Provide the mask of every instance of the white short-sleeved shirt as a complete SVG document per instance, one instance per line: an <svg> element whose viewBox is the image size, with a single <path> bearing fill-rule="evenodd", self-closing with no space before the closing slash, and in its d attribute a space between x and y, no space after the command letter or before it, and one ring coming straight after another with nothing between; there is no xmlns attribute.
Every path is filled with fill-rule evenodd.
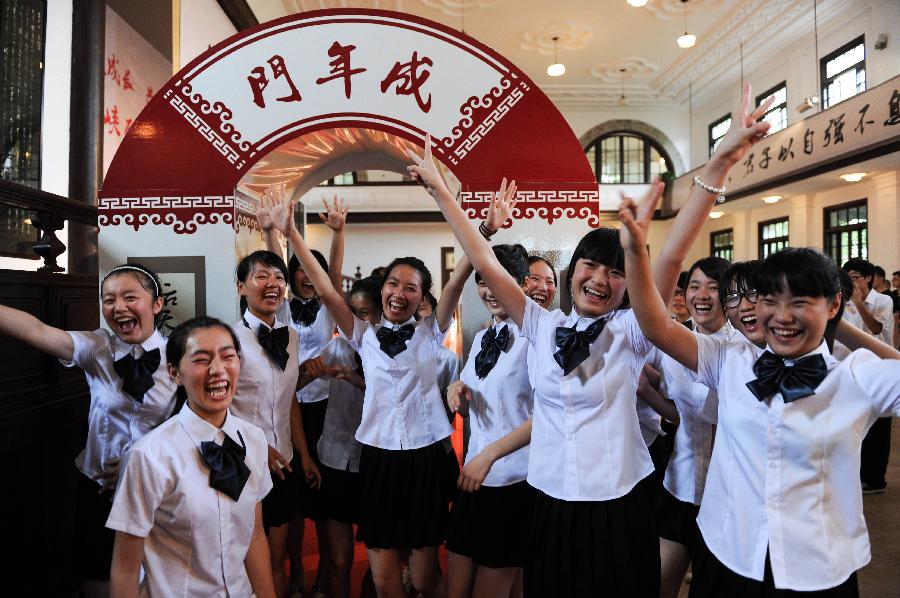
<svg viewBox="0 0 900 598"><path fill-rule="evenodd" d="M714 391L696 381L684 367L667 355L660 353L661 357L659 364L661 372L666 381L669 399L674 401L680 417L680 422L675 433L674 449L667 466L663 486L678 500L697 505L701 504L713 446L715 427L703 418L704 407L711 401L717 404ZM728 340L737 332L727 323L710 336Z"/></svg>
<svg viewBox="0 0 900 598"><path fill-rule="evenodd" d="M196 596L251 596L252 591L244 562L252 538L256 506L273 487L267 464L267 442L261 430L229 413L222 428L216 428L198 416L186 404L180 412L138 442L129 454L107 523L107 528L145 538L143 564L145 575L141 587L141 596L189 597ZM200 453L201 441L214 441L221 446L225 434L240 445L242 437L246 451L245 462L251 473L237 501L209 486L209 470Z"/></svg>
<svg viewBox="0 0 900 598"><path fill-rule="evenodd" d="M389 450L405 450L421 448L447 438L453 431L446 414L438 384L438 376L441 365L440 356L444 334L440 331L435 316L429 316L418 322L411 318L407 323L415 326L414 334L407 344L407 349L392 358L382 351L376 336L377 330L384 324L396 329L400 327L384 320L377 326L354 317L353 337L347 339L351 347L361 354L366 382L366 389L361 423L356 434L357 440L366 445Z"/></svg>
<svg viewBox="0 0 900 598"><path fill-rule="evenodd" d="M363 390L344 380L330 378L328 405L324 421L323 431L317 445L319 459L325 465L336 470L358 472L362 445L354 437L361 421L364 395ZM344 338L337 337L327 344L320 354L329 366L341 365L356 369L356 353Z"/></svg>
<svg viewBox="0 0 900 598"><path fill-rule="evenodd" d="M288 317L292 327L297 333L299 345L299 363L319 356L327 344L334 338L335 326L335 320L326 307L321 305L312 324L306 326L292 320ZM304 387L296 391L296 399L302 403L313 403L327 399L329 395L330 383L328 379L321 378L313 381Z"/></svg>
<svg viewBox="0 0 900 598"><path fill-rule="evenodd" d="M532 389L529 379L529 373L525 365L530 344L520 333L518 327L510 318L495 325L499 332L504 326L508 328L509 340L506 349L500 353L497 362L485 378L479 378L475 371L475 359L481 349L481 342L487 330L480 330L474 338L461 379L471 391L469 410L470 436L465 460L467 464L488 446L511 432L527 421L532 416L533 406ZM510 485L526 479L528 471L528 461L529 447L525 446L495 462L482 485L495 487Z"/></svg>
<svg viewBox="0 0 900 598"><path fill-rule="evenodd" d="M287 349L289 357L284 371L268 357L257 339L259 326L266 326L247 309L242 319L233 326L241 344L242 361L240 374L231 409L235 415L257 426L265 433L268 443L290 461L293 451L291 436L290 412L299 374L299 362L297 358L297 336L294 330L288 326L289 339ZM276 319L275 328L283 328L285 324Z"/></svg>
<svg viewBox="0 0 900 598"><path fill-rule="evenodd" d="M76 459L76 465L83 474L98 482L105 471L104 464L111 459L120 458L143 436L167 418L174 410L176 385L166 369L166 339L156 330L142 345L129 345L103 328L89 332L68 332L73 342L73 356L71 361L59 360L67 367L78 366L84 370L90 388L91 400L88 418L88 433L86 446ZM153 375L154 385L144 395L143 402L139 402L123 391L121 378L114 369L114 362L130 353L136 358L155 349L160 350L160 363Z"/></svg>
<svg viewBox="0 0 900 598"><path fill-rule="evenodd" d="M555 336L557 326L576 327L580 332L596 319L580 318L574 310L568 317L559 310L549 312L527 298L521 333L535 346L532 376L536 384L528 479L529 484L554 498L571 501L600 501L618 498L630 492L637 483L653 471L653 465L641 434L636 408L636 389L639 375L652 347L643 335L631 310L618 310L609 315L604 329L591 346L588 358L566 376L552 356L557 351Z"/></svg>
<svg viewBox="0 0 900 598"><path fill-rule="evenodd" d="M717 435L698 521L705 542L720 561L737 574L762 581L767 550L776 588L810 592L837 586L870 561L870 547L864 518L859 474L862 437L878 417L900 414L900 362L880 359L869 351L855 351L840 363L831 356L824 342L812 353L822 354L829 371L814 395L785 404L779 392L766 401L758 401L745 384L755 378L752 368L762 350L749 343L738 343L698 334L698 369L694 378L718 392L719 402Z"/></svg>

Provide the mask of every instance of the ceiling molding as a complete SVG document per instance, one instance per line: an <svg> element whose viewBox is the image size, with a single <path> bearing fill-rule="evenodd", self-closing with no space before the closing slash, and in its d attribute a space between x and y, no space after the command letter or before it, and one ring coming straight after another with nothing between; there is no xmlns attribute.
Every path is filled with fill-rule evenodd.
<svg viewBox="0 0 900 598"><path fill-rule="evenodd" d="M527 51L533 51L545 56L552 56L555 51L553 37L559 37L556 46L563 51L572 51L584 49L593 36L593 30L574 21L556 21L534 27L523 33L520 48Z"/></svg>
<svg viewBox="0 0 900 598"><path fill-rule="evenodd" d="M465 11L469 13L493 6L497 3L497 0L419 0L420 3L428 7L438 10L446 16L458 17L462 16Z"/></svg>
<svg viewBox="0 0 900 598"><path fill-rule="evenodd" d="M259 22L246 0L218 0L218 4L238 32L259 25Z"/></svg>
<svg viewBox="0 0 900 598"><path fill-rule="evenodd" d="M622 93L622 84L571 85L559 84L540 85L545 94L556 104L562 106L618 106ZM674 103L673 99L663 96L647 85L626 85L624 90L628 106L661 106L672 107Z"/></svg>
<svg viewBox="0 0 900 598"><path fill-rule="evenodd" d="M591 68L590 73L593 77L605 83L616 83L621 85L621 81L624 75L626 81L638 78L648 77L658 70L657 66L640 57L628 57L602 63L598 64Z"/></svg>
<svg viewBox="0 0 900 598"><path fill-rule="evenodd" d="M681 0L655 0L649 3L643 8L654 15L658 19L662 21L666 21L683 18L685 9ZM687 5L687 9L688 17L697 10L708 8L719 8L724 2L724 0L691 0Z"/></svg>

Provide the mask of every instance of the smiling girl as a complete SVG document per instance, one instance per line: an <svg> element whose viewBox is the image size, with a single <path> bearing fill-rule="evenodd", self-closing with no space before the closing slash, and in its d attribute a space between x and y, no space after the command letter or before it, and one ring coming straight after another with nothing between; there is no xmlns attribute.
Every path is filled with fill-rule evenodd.
<svg viewBox="0 0 900 598"><path fill-rule="evenodd" d="M871 558L858 476L861 438L879 416L900 415L900 364L879 357L900 358L900 354L883 344L878 354L859 349L839 363L830 353L823 338L829 321L838 314L841 303L837 268L830 259L814 249L788 249L768 257L754 275L752 288L757 292L756 315L767 348L694 333L668 319L662 299L653 289L645 245L646 233L657 198L649 195L638 208L627 199L619 213L626 230L622 240L629 272L628 285L634 311L649 339L688 370L693 378L716 392L719 398L717 440L698 517L701 538L691 586L691 596L787 596L791 592L808 592L818 596L858 596L856 573Z"/></svg>
<svg viewBox="0 0 900 598"><path fill-rule="evenodd" d="M30 314L0 305L0 333L15 338L59 359L68 367L77 366L83 369L91 390L87 444L74 463L80 472L76 508L77 562L88 596L103 596L107 591L114 534L104 526L111 507L112 493L116 486L120 461L135 442L171 415L175 402L175 386L168 374L162 357L167 341L156 328L155 319L162 309L161 284L153 272L138 264L124 264L111 269L101 283L101 312L108 328L87 332L64 331L44 324Z"/></svg>
<svg viewBox="0 0 900 598"><path fill-rule="evenodd" d="M259 428L229 413L241 368L240 344L233 330L219 320L199 316L175 328L166 349L169 372L185 402L179 413L145 436L130 450L107 525L117 531L111 576L111 588L114 598L135 598L139 595L175 597L227 595L275 598L268 551L262 524L261 502L273 485L267 470L267 438ZM141 567L145 575L138 581Z"/></svg>

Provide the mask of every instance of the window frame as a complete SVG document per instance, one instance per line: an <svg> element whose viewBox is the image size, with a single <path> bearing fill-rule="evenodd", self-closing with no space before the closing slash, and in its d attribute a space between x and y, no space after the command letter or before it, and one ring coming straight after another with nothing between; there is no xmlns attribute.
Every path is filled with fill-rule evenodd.
<svg viewBox="0 0 900 598"><path fill-rule="evenodd" d="M728 228L710 232L710 250L709 255L712 257L721 257L730 261L734 262L734 230L733 226ZM730 244L716 246L716 238L729 233L730 237ZM730 256L720 255L716 250L720 251L724 250L730 253Z"/></svg>
<svg viewBox="0 0 900 598"><path fill-rule="evenodd" d="M787 108L788 96L786 81L785 80L755 97L756 107L763 101L783 88L785 92L785 102L778 104L774 104L762 115L758 121L759 122L763 121L767 115L781 108L783 108L785 112L785 119L783 128L775 130L770 129L768 135L784 129L788 127L788 116L789 112Z"/></svg>
<svg viewBox="0 0 900 598"><path fill-rule="evenodd" d="M758 222L758 259L763 260L768 256L763 250L773 244L783 242L786 244L782 249L790 247L790 215ZM764 228L770 225L777 224L783 222L787 224L787 236L775 237L768 239L764 239L763 234ZM774 253L774 251L768 254Z"/></svg>
<svg viewBox="0 0 900 598"><path fill-rule="evenodd" d="M644 181L637 183L632 182L604 183L602 184L651 184L652 180L650 172L651 157L651 150L655 149L665 162L667 171L675 175L675 171L671 158L662 146L652 138L642 133L629 130L617 130L608 132L593 140L583 148L585 154L594 149L594 166L595 178L599 184L602 173L602 159L601 142L610 138L618 138L618 171L620 179L624 179L625 154L624 149L624 137L628 136L640 139L644 143L643 160Z"/></svg>
<svg viewBox="0 0 900 598"><path fill-rule="evenodd" d="M834 247L829 245L829 234L835 234L839 235L844 232L865 231L865 254L858 256L849 255L848 259L855 257L861 257L868 260L868 205L867 198L863 198L826 207L823 208L823 245L824 253L832 258L840 268L841 263L837 263L833 251ZM830 215L835 212L853 208L865 205L866 209L866 221L861 226L860 224L837 226L832 227L828 224Z"/></svg>
<svg viewBox="0 0 900 598"><path fill-rule="evenodd" d="M820 94L822 110L835 106L841 102L829 103L826 92L830 83L849 71L850 69L866 71L866 61L865 34L861 35L821 58L819 63L820 75ZM861 61L836 74L830 78L826 76L828 63L861 44L863 51L863 57ZM868 79L866 79L864 85L864 89L855 93L852 97L861 93L868 88ZM850 98L844 98L842 101Z"/></svg>
<svg viewBox="0 0 900 598"><path fill-rule="evenodd" d="M732 118L732 114L729 112L723 116L708 125L708 140L709 156L711 157L715 150L715 142L725 136L723 135L717 138L713 138L713 129L719 125L724 123Z"/></svg>

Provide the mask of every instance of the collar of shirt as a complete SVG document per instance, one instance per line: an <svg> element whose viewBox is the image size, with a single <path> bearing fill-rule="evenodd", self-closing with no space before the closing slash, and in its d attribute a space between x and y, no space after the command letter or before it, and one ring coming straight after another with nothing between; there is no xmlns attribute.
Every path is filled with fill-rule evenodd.
<svg viewBox="0 0 900 598"><path fill-rule="evenodd" d="M230 411L226 412L226 418L222 428L217 428L199 416L185 403L177 416L181 425L191 437L195 444L199 447L201 442L211 440L220 444L224 441L223 433L228 435L237 443L241 444L235 419L231 414Z"/></svg>
<svg viewBox="0 0 900 598"><path fill-rule="evenodd" d="M823 339L817 348L797 358L783 358L786 366L793 366L796 361L805 357L818 354L821 354L824 359L829 371L830 371L837 362L828 349L826 342ZM766 350L780 357L772 348L767 345Z"/></svg>
<svg viewBox="0 0 900 598"><path fill-rule="evenodd" d="M114 360L118 360L128 354L132 354L135 359L139 358L146 352L160 347L161 358L165 359L164 348L166 340L157 328L150 337L142 343L138 345L134 345L124 342L117 336L113 334Z"/></svg>
<svg viewBox="0 0 900 598"><path fill-rule="evenodd" d="M495 318L493 318L491 327L495 329L498 334L502 330L504 326L508 326L508 332L511 339L521 335L519 328L515 323L512 318L507 317L506 319L499 321Z"/></svg>
<svg viewBox="0 0 900 598"><path fill-rule="evenodd" d="M410 324L415 327L417 325L417 321L414 316L402 323L395 323L387 320L386 318L382 317L379 328L383 326L391 329L392 330L399 330L403 326Z"/></svg>
<svg viewBox="0 0 900 598"><path fill-rule="evenodd" d="M277 314L275 321L274 326L270 327L258 318L248 310L244 310L243 319L254 332L258 332L259 326L264 326L271 330L287 326L279 320Z"/></svg>
<svg viewBox="0 0 900 598"><path fill-rule="evenodd" d="M868 306L874 306L877 301L877 296L881 294L874 290L874 288L870 288L869 292L864 299L864 303Z"/></svg>
<svg viewBox="0 0 900 598"><path fill-rule="evenodd" d="M579 332L584 330L597 321L603 319L610 320L616 312L618 310L614 310L601 316L595 317L588 317L582 316L578 313L576 308L573 306L572 310L562 325L569 328L573 327Z"/></svg>

